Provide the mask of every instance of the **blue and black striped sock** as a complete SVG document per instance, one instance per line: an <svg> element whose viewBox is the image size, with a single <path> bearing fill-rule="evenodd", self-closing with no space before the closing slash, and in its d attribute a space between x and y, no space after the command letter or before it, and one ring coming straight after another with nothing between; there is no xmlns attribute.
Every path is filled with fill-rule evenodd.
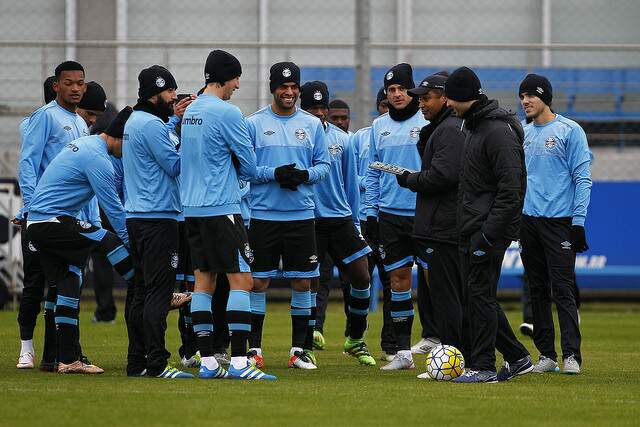
<svg viewBox="0 0 640 427"><path fill-rule="evenodd" d="M355 289L352 284L350 289L349 300L349 337L353 339L359 339L363 338L367 323L367 318L370 301L370 285L365 289Z"/></svg>
<svg viewBox="0 0 640 427"><path fill-rule="evenodd" d="M411 290L397 292L392 290L391 293L391 316L399 351L406 350L410 350L411 331L414 318L414 311Z"/></svg>
<svg viewBox="0 0 640 427"><path fill-rule="evenodd" d="M197 347L200 352L201 357L206 357L213 356L213 336L212 296L205 292L193 292L191 303L191 318L193 326L193 330L195 334Z"/></svg>
<svg viewBox="0 0 640 427"><path fill-rule="evenodd" d="M124 245L120 245L112 250L107 254L107 258L116 271L123 279L127 281L131 280L134 276L134 272L133 263L131 258L129 252Z"/></svg>
<svg viewBox="0 0 640 427"><path fill-rule="evenodd" d="M56 361L57 353L57 346L55 314L57 295L57 286L49 286L44 307L45 330L42 361L48 363L53 363Z"/></svg>
<svg viewBox="0 0 640 427"><path fill-rule="evenodd" d="M311 309L310 313L310 317L308 323L307 333L306 333L304 349L311 350L313 349L313 334L315 327L316 323L317 303L316 301L317 297L317 292L312 291L310 294Z"/></svg>
<svg viewBox="0 0 640 427"><path fill-rule="evenodd" d="M57 296L55 308L55 322L57 334L57 345L58 349L57 354L58 361L67 364L75 362L80 357L75 353L77 352L78 332L78 322L79 298L66 296L59 294Z"/></svg>
<svg viewBox="0 0 640 427"><path fill-rule="evenodd" d="M306 335L309 324L309 319L311 315L311 291L298 291L292 290L291 299L291 306L290 310L292 322L292 347L304 348Z"/></svg>
<svg viewBox="0 0 640 427"><path fill-rule="evenodd" d="M231 336L231 356L236 357L245 356L247 351L246 347L249 334L251 330L251 300L249 291L235 290L230 290L227 306L227 320L229 329Z"/></svg>
<svg viewBox="0 0 640 427"><path fill-rule="evenodd" d="M249 348L261 348L262 331L266 310L266 292L250 292L251 323L251 331L249 335Z"/></svg>

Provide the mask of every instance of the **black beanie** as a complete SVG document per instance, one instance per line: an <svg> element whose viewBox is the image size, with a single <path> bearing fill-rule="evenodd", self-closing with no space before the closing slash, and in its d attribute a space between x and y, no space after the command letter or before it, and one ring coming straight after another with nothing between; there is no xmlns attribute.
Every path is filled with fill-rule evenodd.
<svg viewBox="0 0 640 427"><path fill-rule="evenodd" d="M381 102L387 99L387 97L386 92L384 87L381 87L377 93L376 100L376 107L375 105L376 110L377 110Z"/></svg>
<svg viewBox="0 0 640 427"><path fill-rule="evenodd" d="M154 65L141 71L138 77L139 85L138 96L140 100L147 100L153 96L158 94L170 88L177 89L177 84L172 74L164 67L158 65Z"/></svg>
<svg viewBox="0 0 640 427"><path fill-rule="evenodd" d="M304 84L300 89L301 91L300 95L301 109L306 110L315 106L322 106L328 109L329 101L329 92L325 83L320 81L312 81Z"/></svg>
<svg viewBox="0 0 640 427"><path fill-rule="evenodd" d="M546 77L535 74L528 74L520 85L518 95L525 93L540 98L546 105L550 106L552 101L552 87L550 81Z"/></svg>
<svg viewBox="0 0 640 427"><path fill-rule="evenodd" d="M104 112L106 108L107 101L105 91L97 82L91 81L86 84L86 90L80 102L77 107L85 110L98 111Z"/></svg>
<svg viewBox="0 0 640 427"><path fill-rule="evenodd" d="M56 79L55 76L50 76L45 80L43 84L44 94L44 98L45 104L47 104L52 101L57 97L57 95L53 88L53 84Z"/></svg>
<svg viewBox="0 0 640 427"><path fill-rule="evenodd" d="M106 134L114 138L122 139L125 125L126 122L133 111L131 107L127 106L119 112L115 118L111 122L104 132Z"/></svg>
<svg viewBox="0 0 640 427"><path fill-rule="evenodd" d="M483 93L480 81L474 71L467 67L460 67L454 71L447 79L445 83L445 96L453 101L464 102L474 100L479 100Z"/></svg>
<svg viewBox="0 0 640 427"><path fill-rule="evenodd" d="M280 85L291 82L300 85L300 69L295 63L289 62L280 62L271 66L270 71L270 92L273 93Z"/></svg>
<svg viewBox="0 0 640 427"><path fill-rule="evenodd" d="M213 50L208 56L205 65L204 72L205 82L206 84L216 82L222 85L226 82L240 76L242 73L242 68L240 62L234 55L222 50Z"/></svg>
<svg viewBox="0 0 640 427"><path fill-rule="evenodd" d="M389 69L385 75L384 80L384 89L388 88L391 84L398 84L402 86L407 89L411 89L415 87L412 74L412 68L410 64L404 63L400 63Z"/></svg>

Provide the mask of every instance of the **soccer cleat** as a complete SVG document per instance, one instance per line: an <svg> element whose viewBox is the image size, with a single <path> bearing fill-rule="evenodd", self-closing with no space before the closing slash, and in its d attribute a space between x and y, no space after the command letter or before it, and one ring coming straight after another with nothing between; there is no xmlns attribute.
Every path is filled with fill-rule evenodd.
<svg viewBox="0 0 640 427"><path fill-rule="evenodd" d="M580 371L580 366L574 355L570 355L570 356L565 359L564 358L563 369L563 373L573 375L580 374L581 370Z"/></svg>
<svg viewBox="0 0 640 427"><path fill-rule="evenodd" d="M65 364L61 362L58 363L58 368L57 372L64 374L100 374L105 373L103 369L91 364L85 364L80 359L70 364Z"/></svg>
<svg viewBox="0 0 640 427"><path fill-rule="evenodd" d="M485 371L465 370L465 372L460 376L452 380L452 382L459 383L498 383L497 375L495 371Z"/></svg>
<svg viewBox="0 0 640 427"><path fill-rule="evenodd" d="M196 354L194 355L188 359L187 359L184 355L181 360L181 364L183 368L196 368L200 367L201 362L200 359L200 355Z"/></svg>
<svg viewBox="0 0 640 427"><path fill-rule="evenodd" d="M391 362L395 356L396 353L391 354L384 351L381 353L380 360L382 361Z"/></svg>
<svg viewBox="0 0 640 427"><path fill-rule="evenodd" d="M172 310L180 308L183 305L190 301L191 301L192 297L190 293L184 292L186 293L173 293L172 296L170 303L170 307L169 310Z"/></svg>
<svg viewBox="0 0 640 427"><path fill-rule="evenodd" d="M88 357L82 354L80 354L79 360L83 363L87 365L92 365L92 364L88 358Z"/></svg>
<svg viewBox="0 0 640 427"><path fill-rule="evenodd" d="M168 364L165 368L160 374L156 375L157 378L166 378L171 379L180 378L178 379L185 378L194 378L194 375L186 372L181 371L175 368Z"/></svg>
<svg viewBox="0 0 640 427"><path fill-rule="evenodd" d="M411 354L429 354L432 349L436 346L441 344L440 339L433 337L423 338L413 346L411 348Z"/></svg>
<svg viewBox="0 0 640 427"><path fill-rule="evenodd" d="M304 352L300 351L295 351L293 355L291 355L288 364L288 368L295 368L308 370L312 370L317 369L317 366L313 364Z"/></svg>
<svg viewBox="0 0 640 427"><path fill-rule="evenodd" d="M498 381L506 381L516 376L523 375L533 371L534 367L531 357L528 355L512 363L504 362L503 366L497 375Z"/></svg>
<svg viewBox="0 0 640 427"><path fill-rule="evenodd" d="M416 378L426 380L430 380L432 379L428 372L425 372L416 376L418 377Z"/></svg>
<svg viewBox="0 0 640 427"><path fill-rule="evenodd" d="M326 342L324 337L321 331L317 330L314 330L313 335L313 348L319 350L324 350L326 345Z"/></svg>
<svg viewBox="0 0 640 427"><path fill-rule="evenodd" d="M254 365L248 364L245 368L239 369L234 368L231 364L229 367L229 372L230 378L234 379L247 380L270 380L272 381L277 379L277 377L272 375L266 374L256 367Z"/></svg>
<svg viewBox="0 0 640 427"><path fill-rule="evenodd" d="M303 350L303 352L311 362L312 363L317 366L317 359L314 352L311 350Z"/></svg>
<svg viewBox="0 0 640 427"><path fill-rule="evenodd" d="M57 372L58 370L58 363L54 361L50 362L44 361L46 360L41 360L39 367L39 370L45 372Z"/></svg>
<svg viewBox="0 0 640 427"><path fill-rule="evenodd" d="M560 370L557 362L550 358L541 355L537 364L536 363L532 371L536 373L555 372L559 372Z"/></svg>
<svg viewBox="0 0 640 427"><path fill-rule="evenodd" d="M522 334L526 336L532 337L533 335L533 324L524 322L520 325L519 329L521 333Z"/></svg>
<svg viewBox="0 0 640 427"><path fill-rule="evenodd" d="M258 354L256 350L251 350L247 353L248 363L255 366L256 368L260 369L264 369L265 367L264 360L262 355Z"/></svg>
<svg viewBox="0 0 640 427"><path fill-rule="evenodd" d="M230 364L230 360L227 352L223 350L223 352L214 354L214 357L219 364L222 365L228 365Z"/></svg>
<svg viewBox="0 0 640 427"><path fill-rule="evenodd" d="M34 354L30 352L28 352L20 354L16 367L19 369L33 369L34 367L34 358L35 358Z"/></svg>
<svg viewBox="0 0 640 427"><path fill-rule="evenodd" d="M363 339L354 340L350 338L347 338L344 345L344 352L356 358L361 365L372 366L376 365L375 359L371 356L365 343Z"/></svg>
<svg viewBox="0 0 640 427"><path fill-rule="evenodd" d="M221 366L218 366L215 370L211 370L207 368L202 364L199 371L198 378L205 379L222 379L231 378L229 372Z"/></svg>
<svg viewBox="0 0 640 427"><path fill-rule="evenodd" d="M394 357L392 361L379 369L384 370L395 370L416 369L412 358L409 358L398 352Z"/></svg>

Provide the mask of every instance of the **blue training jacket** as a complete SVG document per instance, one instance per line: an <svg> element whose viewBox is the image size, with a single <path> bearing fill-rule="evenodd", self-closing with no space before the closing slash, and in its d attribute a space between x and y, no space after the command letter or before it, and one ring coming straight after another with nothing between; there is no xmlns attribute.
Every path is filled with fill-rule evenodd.
<svg viewBox="0 0 640 427"><path fill-rule="evenodd" d="M279 221L314 219L314 202L313 185L327 176L331 167L324 129L321 122L317 117L297 108L292 116L278 116L272 111L271 106L267 106L248 117L249 132L257 157L257 175L251 182L251 217L257 219ZM294 163L300 169L306 169L309 173L309 182L299 185L296 191L281 188L274 176L275 168L284 165Z"/></svg>
<svg viewBox="0 0 640 427"><path fill-rule="evenodd" d="M116 191L115 174L105 141L98 135L84 137L68 143L65 147L53 160L42 176L33 194L28 220L33 221L46 220L56 216L76 216L79 210L88 203L95 202L95 196L105 212L113 228L124 243L128 246L128 236L125 223L125 212Z"/></svg>
<svg viewBox="0 0 640 427"><path fill-rule="evenodd" d="M394 120L386 113L375 119L371 127L369 151L369 163L376 161L397 165L416 171L421 170L421 158L416 146L421 128L429 123L423 116L420 110L410 118L400 122ZM400 216L414 216L415 212L416 194L408 189L399 186L394 175L369 168L366 173L366 206L367 216L377 217L379 211Z"/></svg>
<svg viewBox="0 0 640 427"><path fill-rule="evenodd" d="M371 126L360 129L351 136L351 142L356 153L356 158L358 165L357 171L358 177L358 183L360 191L359 220L366 220L366 202L365 197L366 181L365 183L367 169L370 163L369 156L369 150Z"/></svg>
<svg viewBox="0 0 640 427"><path fill-rule="evenodd" d="M123 155L122 159L124 172L125 202L125 209L127 213L127 218L157 218L178 219L181 209L179 188L177 179L180 173L180 155L170 137L168 128L160 118L144 111L134 111L125 124L123 140Z"/></svg>
<svg viewBox="0 0 640 427"><path fill-rule="evenodd" d="M256 174L256 156L249 135L247 123L239 108L213 95L204 93L188 106L182 120L181 143L182 168L181 175L181 196L185 217L217 216L241 213L240 205L241 199L239 180L252 180ZM233 157L238 160L238 169L234 166Z"/></svg>
<svg viewBox="0 0 640 427"><path fill-rule="evenodd" d="M327 178L314 185L315 201L315 218L341 218L352 216L355 224L359 225L358 213L360 198L355 150L348 134L333 124L327 123L325 131L327 144L330 160L330 170Z"/></svg>
<svg viewBox="0 0 640 427"><path fill-rule="evenodd" d="M527 186L523 211L525 215L550 218L565 217L572 217L572 225L584 226L589 202L592 183L590 171L590 166L593 156L589 149L585 132L576 122L557 114L555 119L544 125L538 125L534 123L524 124L524 148L527 173Z"/></svg>
<svg viewBox="0 0 640 427"><path fill-rule="evenodd" d="M38 182L46 169L53 159L62 149L68 143L83 136L88 136L89 132L85 122L79 115L63 108L54 100L38 109L31 114L27 121L23 120L20 125L22 144L19 163L18 179L23 198L24 207L18 215L21 219L23 213L28 213L32 196Z"/></svg>

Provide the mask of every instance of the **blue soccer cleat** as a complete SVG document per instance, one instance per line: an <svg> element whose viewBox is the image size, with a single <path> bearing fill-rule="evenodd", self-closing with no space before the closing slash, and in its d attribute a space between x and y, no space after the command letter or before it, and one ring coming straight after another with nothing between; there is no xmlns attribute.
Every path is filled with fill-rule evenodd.
<svg viewBox="0 0 640 427"><path fill-rule="evenodd" d="M159 378L176 379L181 379L194 378L194 375L186 372L181 371L175 368L170 365L167 365L164 370L160 374L155 377Z"/></svg>
<svg viewBox="0 0 640 427"><path fill-rule="evenodd" d="M234 379L247 380L270 380L272 381L277 379L277 377L272 375L267 374L263 372L254 365L248 364L245 368L239 369L234 368L231 364L229 367L229 373L230 377Z"/></svg>
<svg viewBox="0 0 640 427"><path fill-rule="evenodd" d="M465 372L460 376L452 380L452 382L459 383L497 383L498 381L496 372L487 370L483 371L465 370Z"/></svg>
<svg viewBox="0 0 640 427"><path fill-rule="evenodd" d="M198 377L202 379L225 379L230 378L229 372L221 366L219 366L215 369L211 370L202 365L201 364L199 372Z"/></svg>

